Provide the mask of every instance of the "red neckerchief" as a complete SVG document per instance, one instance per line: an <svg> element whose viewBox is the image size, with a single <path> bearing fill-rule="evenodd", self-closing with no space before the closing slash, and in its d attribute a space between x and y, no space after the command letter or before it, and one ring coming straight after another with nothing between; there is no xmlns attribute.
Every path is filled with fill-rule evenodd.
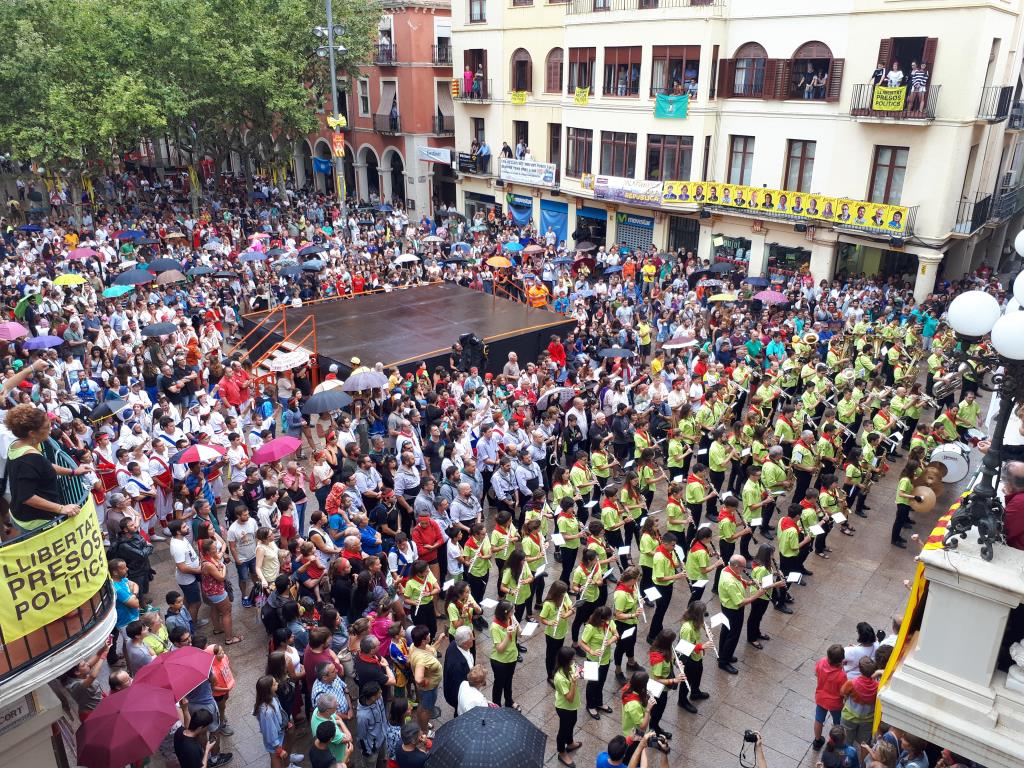
<svg viewBox="0 0 1024 768"><path fill-rule="evenodd" d="M791 428L792 431L793 427L792 423L787 416L780 414L779 418Z"/></svg>
<svg viewBox="0 0 1024 768"><path fill-rule="evenodd" d="M611 508L615 508L617 511L617 504L613 498L604 497L601 502L601 509Z"/></svg>
<svg viewBox="0 0 1024 768"><path fill-rule="evenodd" d="M603 549L607 549L605 545L602 541L598 539L593 537L592 535L588 534L587 539L587 543L588 548L592 544L596 544Z"/></svg>
<svg viewBox="0 0 1024 768"><path fill-rule="evenodd" d="M661 664L667 660L666 656L662 653L654 650L649 650L649 659L652 666L657 664Z"/></svg>
<svg viewBox="0 0 1024 768"><path fill-rule="evenodd" d="M667 504L673 504L677 506L682 506L679 502L678 500L671 496L668 496L667 500Z"/></svg>
<svg viewBox="0 0 1024 768"><path fill-rule="evenodd" d="M743 586L746 587L750 586L750 582L746 580L743 576L735 571L731 566L728 566L724 569L727 571L739 581L740 581Z"/></svg>
<svg viewBox="0 0 1024 768"><path fill-rule="evenodd" d="M622 592L633 593L636 587L630 587L620 582L616 587L615 592Z"/></svg>
<svg viewBox="0 0 1024 768"><path fill-rule="evenodd" d="M578 468L584 471L588 471L587 467L583 464L581 460L579 461L574 462L574 468Z"/></svg>
<svg viewBox="0 0 1024 768"><path fill-rule="evenodd" d="M730 512L728 507L722 507L719 511L719 522L722 522L726 520L735 523L736 519L734 515Z"/></svg>
<svg viewBox="0 0 1024 768"><path fill-rule="evenodd" d="M506 629L510 626L511 622L511 617L503 621L498 619L495 616L494 623L500 626L504 629Z"/></svg>
<svg viewBox="0 0 1024 768"><path fill-rule="evenodd" d="M575 519L575 516L572 510L561 510L559 513L559 517L569 519Z"/></svg>
<svg viewBox="0 0 1024 768"><path fill-rule="evenodd" d="M655 551L660 553L667 558L668 558L674 570L677 567L674 550L669 550L665 548L664 544L659 544Z"/></svg>
<svg viewBox="0 0 1024 768"><path fill-rule="evenodd" d="M805 498L798 503L802 509L808 509L813 508L816 506L814 502L809 500Z"/></svg>
<svg viewBox="0 0 1024 768"><path fill-rule="evenodd" d="M633 701L640 701L640 695L634 692L624 692L622 695L622 702L623 706ZM628 691L628 683L626 689L623 690Z"/></svg>
<svg viewBox="0 0 1024 768"><path fill-rule="evenodd" d="M798 527L795 521L791 518L785 515L780 521L780 527L783 531L791 529L797 529Z"/></svg>
<svg viewBox="0 0 1024 768"><path fill-rule="evenodd" d="M694 482L699 483L704 487L705 481L691 472L688 476L687 480L687 484L694 483Z"/></svg>
<svg viewBox="0 0 1024 768"><path fill-rule="evenodd" d="M483 545L484 539L477 541L474 537L470 537L467 543L467 547L473 550L477 549Z"/></svg>
<svg viewBox="0 0 1024 768"><path fill-rule="evenodd" d="M368 663L379 664L379 657L372 655L367 655L360 652L358 656L359 659Z"/></svg>
<svg viewBox="0 0 1024 768"><path fill-rule="evenodd" d="M644 441L649 443L650 441L645 430L641 428L641 429L636 430L635 435L641 437Z"/></svg>
<svg viewBox="0 0 1024 768"><path fill-rule="evenodd" d="M692 545L690 551L692 553L699 549L706 552L707 550L706 546L700 541L695 541Z"/></svg>
<svg viewBox="0 0 1024 768"><path fill-rule="evenodd" d="M509 535L508 534L508 530L500 525L496 524L494 530L499 533L505 536Z"/></svg>
<svg viewBox="0 0 1024 768"><path fill-rule="evenodd" d="M809 446L804 442L802 437L797 440L795 444L809 449Z"/></svg>
<svg viewBox="0 0 1024 768"><path fill-rule="evenodd" d="M541 542L539 530L537 532L530 534L529 538L533 541L539 546Z"/></svg>

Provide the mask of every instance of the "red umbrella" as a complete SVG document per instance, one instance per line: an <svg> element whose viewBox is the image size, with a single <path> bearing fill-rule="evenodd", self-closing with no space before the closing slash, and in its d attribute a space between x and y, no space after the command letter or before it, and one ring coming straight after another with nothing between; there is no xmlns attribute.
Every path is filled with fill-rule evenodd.
<svg viewBox="0 0 1024 768"><path fill-rule="evenodd" d="M295 452L301 445L301 439L291 436L285 435L273 439L258 448L252 455L252 462L257 465L269 463L283 458Z"/></svg>
<svg viewBox="0 0 1024 768"><path fill-rule="evenodd" d="M130 687L104 698L86 722L82 723L77 733L77 764L91 768L118 768L151 756L179 718L177 703L170 691L152 685L133 683Z"/></svg>
<svg viewBox="0 0 1024 768"><path fill-rule="evenodd" d="M213 655L205 650L189 646L157 656L155 660L141 669L135 677L135 685L143 683L169 691L176 701L187 695L198 686L208 679L212 665Z"/></svg>
<svg viewBox="0 0 1024 768"><path fill-rule="evenodd" d="M195 444L187 448L172 456L171 463L182 464L197 462L210 462L217 461L225 455L226 451L218 446L202 444Z"/></svg>

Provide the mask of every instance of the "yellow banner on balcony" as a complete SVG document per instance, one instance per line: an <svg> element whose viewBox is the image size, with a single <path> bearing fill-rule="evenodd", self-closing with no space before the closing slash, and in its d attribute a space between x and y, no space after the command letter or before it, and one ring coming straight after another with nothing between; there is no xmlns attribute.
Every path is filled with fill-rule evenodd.
<svg viewBox="0 0 1024 768"><path fill-rule="evenodd" d="M527 91L512 91L510 100L512 105L525 105L527 98Z"/></svg>
<svg viewBox="0 0 1024 768"><path fill-rule="evenodd" d="M905 107L907 87L895 87L875 86L873 91L871 108L875 111L902 111Z"/></svg>
<svg viewBox="0 0 1024 768"><path fill-rule="evenodd" d="M33 632L62 617L90 600L102 587L108 576L107 559L93 501L91 495L80 513L43 532L16 542L0 547L0 624L5 642L9 643Z"/></svg>
<svg viewBox="0 0 1024 768"><path fill-rule="evenodd" d="M575 88L574 101L576 105L584 106L588 105L589 101L590 90L589 87L579 87Z"/></svg>

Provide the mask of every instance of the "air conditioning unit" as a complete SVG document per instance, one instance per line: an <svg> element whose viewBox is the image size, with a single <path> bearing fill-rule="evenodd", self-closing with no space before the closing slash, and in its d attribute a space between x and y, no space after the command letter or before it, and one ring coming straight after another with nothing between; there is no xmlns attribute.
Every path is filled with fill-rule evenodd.
<svg viewBox="0 0 1024 768"><path fill-rule="evenodd" d="M1017 170L1012 170L1005 173L1001 182L1001 186L1006 189L1011 188L1016 185L1017 175Z"/></svg>

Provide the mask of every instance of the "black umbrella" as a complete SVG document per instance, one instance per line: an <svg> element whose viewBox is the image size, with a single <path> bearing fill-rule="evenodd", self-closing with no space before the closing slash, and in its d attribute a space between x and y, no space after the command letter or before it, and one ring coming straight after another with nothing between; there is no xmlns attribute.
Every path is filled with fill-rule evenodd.
<svg viewBox="0 0 1024 768"><path fill-rule="evenodd" d="M175 332L177 328L173 323L165 322L146 325L141 331L141 335L148 337L155 337L169 335Z"/></svg>
<svg viewBox="0 0 1024 768"><path fill-rule="evenodd" d="M540 768L544 764L547 735L520 713L511 708L476 707L441 726L436 733L431 750L425 764L425 768Z"/></svg>
<svg viewBox="0 0 1024 768"><path fill-rule="evenodd" d="M283 267L280 271L280 275L288 277L295 276L300 274L304 271L300 266L295 264Z"/></svg>
<svg viewBox="0 0 1024 768"><path fill-rule="evenodd" d="M214 268L207 266L197 266L189 269L186 273L190 276L197 277L212 274L216 272Z"/></svg>
<svg viewBox="0 0 1024 768"><path fill-rule="evenodd" d="M302 257L309 256L321 253L327 252L328 250L324 245L314 244L305 247L298 251L298 255Z"/></svg>
<svg viewBox="0 0 1024 768"><path fill-rule="evenodd" d="M237 277L236 273L226 270L223 270L212 273L212 278L231 279Z"/></svg>
<svg viewBox="0 0 1024 768"><path fill-rule="evenodd" d="M468 263L466 259L462 257L457 256L443 259L442 262L444 264L463 264Z"/></svg>
<svg viewBox="0 0 1024 768"><path fill-rule="evenodd" d="M343 409L353 402L353 398L338 387L334 387L314 394L301 405L301 412L306 415L322 413Z"/></svg>
<svg viewBox="0 0 1024 768"><path fill-rule="evenodd" d="M734 265L726 262L717 262L709 268L710 273L722 274L730 272L735 269Z"/></svg>
<svg viewBox="0 0 1024 768"><path fill-rule="evenodd" d="M286 249L279 247L275 247L266 252L269 258L273 258L279 256L284 255L288 252Z"/></svg>
<svg viewBox="0 0 1024 768"><path fill-rule="evenodd" d="M148 264L148 270L159 273L171 270L180 270L182 267L182 263L174 258L159 258Z"/></svg>
<svg viewBox="0 0 1024 768"><path fill-rule="evenodd" d="M446 211L438 216L439 219L458 219L462 221L467 221L467 217L461 213L454 211Z"/></svg>
<svg viewBox="0 0 1024 768"><path fill-rule="evenodd" d="M158 245L161 243L160 239L151 237L145 237L139 239L135 241L135 245L143 246L150 245Z"/></svg>
<svg viewBox="0 0 1024 768"><path fill-rule="evenodd" d="M694 271L694 272L687 276L687 280L691 286L696 284L698 281L711 275L711 271L707 270Z"/></svg>
<svg viewBox="0 0 1024 768"><path fill-rule="evenodd" d="M599 351L598 355L603 358L631 358L634 354L632 351L621 348L607 348Z"/></svg>
<svg viewBox="0 0 1024 768"><path fill-rule="evenodd" d="M97 405L88 415L88 419L92 422L97 422L101 420L115 415L125 408L130 407L126 401L118 399L104 401Z"/></svg>
<svg viewBox="0 0 1024 768"><path fill-rule="evenodd" d="M139 285L146 284L155 280L155 276L151 273L142 269L131 269L117 275L113 281L113 285Z"/></svg>

